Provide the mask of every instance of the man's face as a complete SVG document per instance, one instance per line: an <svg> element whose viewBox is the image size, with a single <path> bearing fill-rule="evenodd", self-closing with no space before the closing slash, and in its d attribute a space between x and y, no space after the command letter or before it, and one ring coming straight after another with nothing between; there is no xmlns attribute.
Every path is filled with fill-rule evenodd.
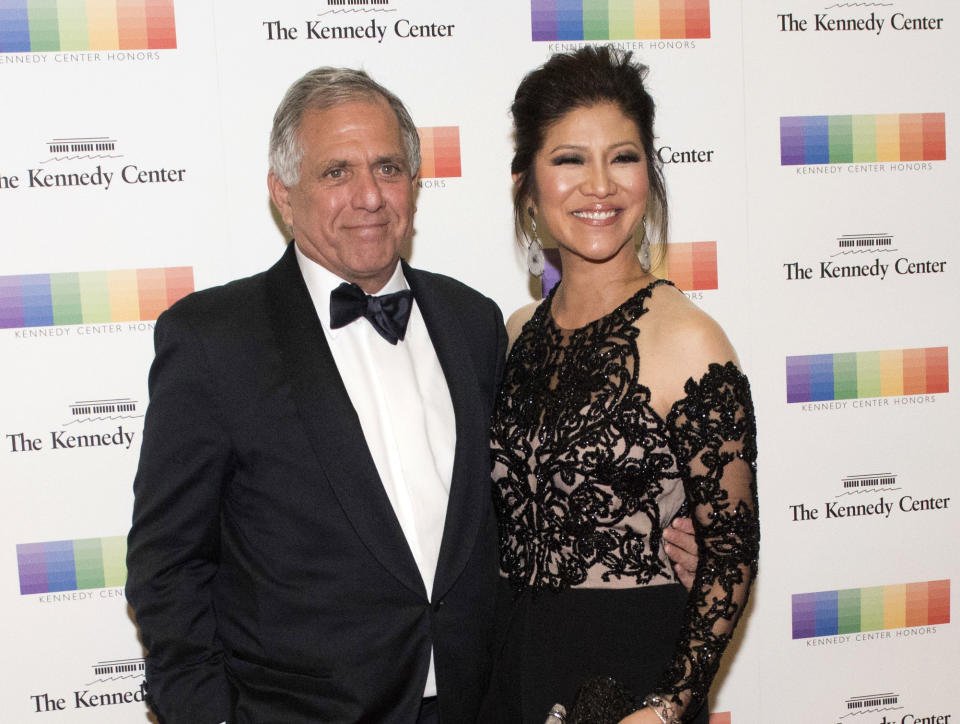
<svg viewBox="0 0 960 724"><path fill-rule="evenodd" d="M303 149L299 183L286 188L271 172L267 178L271 196L286 225L292 229L297 245L306 256L341 277L357 284L368 293L375 293L384 286L394 272L401 248L413 230L415 178L411 174L404 150L397 117L381 98L344 103L325 110L309 110L304 114L299 132L299 140Z"/></svg>

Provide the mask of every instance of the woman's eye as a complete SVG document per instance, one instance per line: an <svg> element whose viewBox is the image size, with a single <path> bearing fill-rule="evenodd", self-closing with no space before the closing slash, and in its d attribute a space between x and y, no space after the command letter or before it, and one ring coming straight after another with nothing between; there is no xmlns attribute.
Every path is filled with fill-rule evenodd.
<svg viewBox="0 0 960 724"><path fill-rule="evenodd" d="M615 156L614 162L621 163L636 163L640 161L640 156L635 153L622 153Z"/></svg>
<svg viewBox="0 0 960 724"><path fill-rule="evenodd" d="M580 164L583 162L581 158L577 156L561 156L553 159L553 165L576 164Z"/></svg>

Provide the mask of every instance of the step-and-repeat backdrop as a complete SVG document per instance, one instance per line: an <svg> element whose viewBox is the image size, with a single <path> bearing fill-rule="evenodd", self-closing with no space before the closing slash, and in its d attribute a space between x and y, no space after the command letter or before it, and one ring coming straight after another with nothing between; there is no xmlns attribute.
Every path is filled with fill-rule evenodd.
<svg viewBox="0 0 960 724"><path fill-rule="evenodd" d="M957 404L950 390L951 352L960 346L957 229L960 6L950 0L835 2L831 0L275 0L0 0L0 360L0 630L5 650L0 693L4 722L141 722L149 719L142 695L143 652L123 593L125 542L145 408L154 319L186 293L264 269L281 255L286 240L269 203L265 181L267 139L274 108L289 83L316 65L361 66L404 99L422 133L425 160L410 258L415 265L453 275L496 299L506 313L538 296L513 239L510 203L510 99L521 76L556 52L602 42L629 49L651 68L650 87L658 103L657 134L672 206L672 236L661 272L727 329L753 382L760 424L761 574L750 609L713 694L714 723L945 724L959 717L960 636L951 620L951 583L960 577L954 473L959 466Z"/></svg>

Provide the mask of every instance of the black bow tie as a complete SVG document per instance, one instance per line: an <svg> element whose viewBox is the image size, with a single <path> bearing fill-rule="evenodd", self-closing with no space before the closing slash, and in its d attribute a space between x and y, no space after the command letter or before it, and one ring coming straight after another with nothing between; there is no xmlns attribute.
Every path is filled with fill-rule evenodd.
<svg viewBox="0 0 960 724"><path fill-rule="evenodd" d="M412 306L413 294L409 289L379 296L367 295L357 284L345 282L331 292L330 305L331 328L335 329L345 326L361 316L367 318L378 333L389 342L394 345L404 337Z"/></svg>

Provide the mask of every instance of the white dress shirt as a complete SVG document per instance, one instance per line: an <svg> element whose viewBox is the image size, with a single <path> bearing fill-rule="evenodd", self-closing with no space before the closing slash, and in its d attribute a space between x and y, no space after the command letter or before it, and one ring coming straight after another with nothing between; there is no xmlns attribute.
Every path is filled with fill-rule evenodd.
<svg viewBox="0 0 960 724"><path fill-rule="evenodd" d="M369 321L362 317L339 329L330 328L330 293L345 280L306 257L297 246L297 260L343 383L360 421L363 434L385 490L422 577L428 598L431 594L441 542L452 475L456 440L454 412L448 386L418 306L414 300L404 339L393 345L379 335ZM399 261L392 277L377 295L409 289ZM424 697L437 695L432 651Z"/></svg>

